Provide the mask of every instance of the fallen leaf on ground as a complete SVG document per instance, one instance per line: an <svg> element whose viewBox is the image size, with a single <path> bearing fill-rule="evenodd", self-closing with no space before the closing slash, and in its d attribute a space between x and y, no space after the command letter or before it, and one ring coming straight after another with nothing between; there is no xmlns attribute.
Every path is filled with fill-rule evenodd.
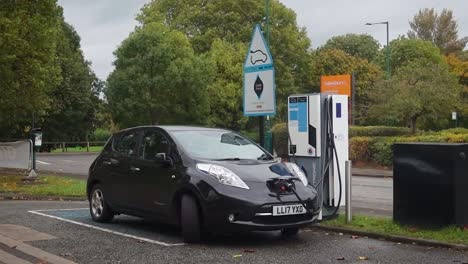
<svg viewBox="0 0 468 264"><path fill-rule="evenodd" d="M368 246L369 251L370 250L374 250L376 248L373 246Z"/></svg>
<svg viewBox="0 0 468 264"><path fill-rule="evenodd" d="M367 256L359 256L358 259L361 260L367 260L370 258Z"/></svg>
<svg viewBox="0 0 468 264"><path fill-rule="evenodd" d="M340 236L343 236L343 233L339 233Z"/></svg>
<svg viewBox="0 0 468 264"><path fill-rule="evenodd" d="M252 253L256 251L253 249L244 249L243 252Z"/></svg>
<svg viewBox="0 0 468 264"><path fill-rule="evenodd" d="M337 257L336 260L345 260L345 258L343 257Z"/></svg>
<svg viewBox="0 0 468 264"><path fill-rule="evenodd" d="M233 255L233 258L238 258L243 256L240 254L236 254L238 255Z"/></svg>
<svg viewBox="0 0 468 264"><path fill-rule="evenodd" d="M10 248L13 249L14 249L18 246L16 245L15 245Z"/></svg>
<svg viewBox="0 0 468 264"><path fill-rule="evenodd" d="M356 235L352 235L351 238L354 239L358 239L360 237Z"/></svg>
<svg viewBox="0 0 468 264"><path fill-rule="evenodd" d="M71 256L71 253L60 253L60 255L66 257L67 256Z"/></svg>

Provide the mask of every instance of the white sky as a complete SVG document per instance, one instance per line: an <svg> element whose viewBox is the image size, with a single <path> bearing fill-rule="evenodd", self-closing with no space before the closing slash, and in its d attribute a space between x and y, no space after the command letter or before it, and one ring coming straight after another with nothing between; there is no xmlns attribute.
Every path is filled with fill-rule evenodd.
<svg viewBox="0 0 468 264"><path fill-rule="evenodd" d="M314 0L279 0L297 13L298 25L306 27L310 39L314 48L324 44L330 37L350 33L368 33L378 40L381 44L385 44L386 38L386 30L384 25L364 26L366 22L390 21L390 40L406 33L409 29L408 21L422 8L435 8L440 12L444 7L453 10L459 26L459 37L468 36L468 0L462 0L324 0L320 1ZM139 10L148 0L57 0L64 9L65 20L74 26L81 38L81 45L86 59L92 62L92 68L100 79L105 80L113 68L112 63L114 59L113 52L134 28L136 24L135 17Z"/></svg>

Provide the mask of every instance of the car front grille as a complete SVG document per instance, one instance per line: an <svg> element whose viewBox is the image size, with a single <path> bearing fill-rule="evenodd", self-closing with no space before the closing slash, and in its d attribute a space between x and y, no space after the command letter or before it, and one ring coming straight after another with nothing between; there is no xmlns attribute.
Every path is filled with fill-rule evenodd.
<svg viewBox="0 0 468 264"><path fill-rule="evenodd" d="M262 224L284 224L300 222L304 221L311 220L312 216L308 213L306 214L296 215L276 216L256 216L251 220L255 223Z"/></svg>

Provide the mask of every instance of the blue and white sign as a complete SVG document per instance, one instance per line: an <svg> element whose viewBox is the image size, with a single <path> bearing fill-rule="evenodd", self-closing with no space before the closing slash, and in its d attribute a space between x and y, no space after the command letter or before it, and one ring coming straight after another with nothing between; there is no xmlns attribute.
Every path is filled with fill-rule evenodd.
<svg viewBox="0 0 468 264"><path fill-rule="evenodd" d="M275 96L275 82L273 60L270 51L261 31L261 27L257 24L254 28L251 42L244 64L244 81L243 85L244 93L244 116L260 116L275 115L276 111Z"/></svg>

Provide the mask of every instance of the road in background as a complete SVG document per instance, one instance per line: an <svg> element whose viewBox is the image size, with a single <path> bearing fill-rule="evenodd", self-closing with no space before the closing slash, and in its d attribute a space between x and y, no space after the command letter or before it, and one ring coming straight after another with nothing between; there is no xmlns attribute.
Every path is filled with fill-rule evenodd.
<svg viewBox="0 0 468 264"><path fill-rule="evenodd" d="M356 213L362 213L375 215L392 216L392 211L393 183L392 178L376 177L368 177L354 176L352 179L353 185L352 196L353 208ZM90 165L99 154L93 153L87 153L41 154L39 152L37 165L39 172L49 172L61 174L69 174L79 178L86 179L88 174L88 170Z"/></svg>

